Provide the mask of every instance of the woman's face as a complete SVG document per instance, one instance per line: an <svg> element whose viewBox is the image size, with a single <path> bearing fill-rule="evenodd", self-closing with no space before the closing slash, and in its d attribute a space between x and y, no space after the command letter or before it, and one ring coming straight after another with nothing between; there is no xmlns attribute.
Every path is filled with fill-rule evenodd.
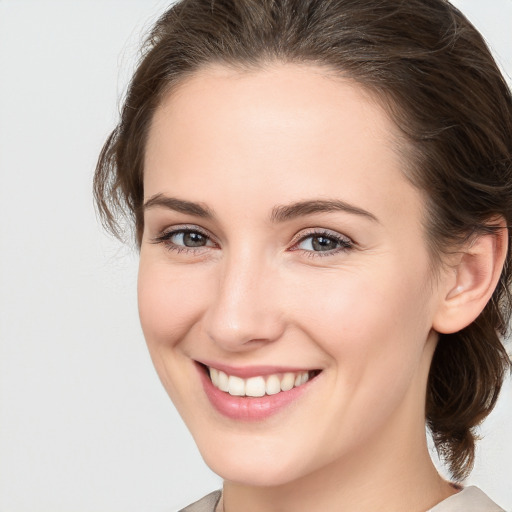
<svg viewBox="0 0 512 512"><path fill-rule="evenodd" d="M144 176L145 208L138 291L141 323L156 370L211 468L227 480L258 485L285 484L334 464L354 469L355 460L367 465L377 456L396 456L400 445L410 447L424 439L424 397L429 366L436 340L432 325L440 293L432 274L424 233L421 195L402 175L404 164L397 150L398 131L388 117L363 89L349 81L326 76L320 68L277 64L262 70L244 73L218 66L197 73L166 98L156 112L148 137ZM215 383L207 376L210 367Z"/></svg>

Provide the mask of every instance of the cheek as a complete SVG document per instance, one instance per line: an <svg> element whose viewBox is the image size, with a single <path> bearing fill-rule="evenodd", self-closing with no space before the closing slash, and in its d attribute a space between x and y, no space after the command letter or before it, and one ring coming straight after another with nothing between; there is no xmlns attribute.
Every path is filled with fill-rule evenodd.
<svg viewBox="0 0 512 512"><path fill-rule="evenodd" d="M396 273L386 280L382 274L379 280L346 273L337 280L333 276L321 283L308 283L296 303L302 319L301 329L329 356L331 385L333 392L328 413L330 418L323 423L327 431L323 433L326 437L330 436L342 445L348 441L347 434L354 443L362 442L374 431L382 427L390 416L407 402L409 408L418 406L405 397L414 395L411 390L422 393L424 354L424 349L430 330L427 317L428 296L418 278L399 278Z"/></svg>
<svg viewBox="0 0 512 512"><path fill-rule="evenodd" d="M140 321L148 349L156 371L164 387L177 408L181 413L188 411L189 395L183 393L182 382L190 382L190 362L186 348L182 342L198 322L204 309L202 301L209 294L199 288L204 280L195 274L171 267L164 262L147 258L141 253L138 280L138 304Z"/></svg>
<svg viewBox="0 0 512 512"><path fill-rule="evenodd" d="M164 346L171 347L177 343L190 328L200 315L203 308L202 302L206 297L203 280L196 274L171 268L164 263L148 261L141 255L138 278L138 305L141 324L150 352Z"/></svg>
<svg viewBox="0 0 512 512"><path fill-rule="evenodd" d="M429 314L429 294L422 275L407 275L396 270L401 267L394 265L377 275L368 271L338 272L301 280L303 286L292 295L296 297L295 307L302 329L335 361L352 375L363 375L366 367L376 371L389 372L404 366L413 367L421 355L422 349L430 331Z"/></svg>

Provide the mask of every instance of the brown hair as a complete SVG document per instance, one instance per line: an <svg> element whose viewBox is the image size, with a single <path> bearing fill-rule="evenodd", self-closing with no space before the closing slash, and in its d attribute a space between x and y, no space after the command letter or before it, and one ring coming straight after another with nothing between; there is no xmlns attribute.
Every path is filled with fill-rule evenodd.
<svg viewBox="0 0 512 512"><path fill-rule="evenodd" d="M104 224L115 234L120 235L119 213L133 220L139 245L143 229L143 163L146 137L152 116L165 93L203 66L216 62L239 67L258 67L271 60L328 66L374 92L404 134L404 151L408 161L407 178L425 193L427 205L427 235L432 252L437 258L454 245L479 234L496 232L492 220L502 216L510 227L512 216L512 97L481 35L458 10L445 0L182 0L169 9L156 23L144 47L142 57L128 90L119 124L107 140L99 158L94 183L95 199ZM460 480L470 472L474 459L475 429L489 413L495 404L510 362L499 335L505 335L511 309L511 257L509 251L503 273L491 300L474 323L457 333L441 336L432 362L427 391L426 419L439 453L446 459L454 479Z"/></svg>

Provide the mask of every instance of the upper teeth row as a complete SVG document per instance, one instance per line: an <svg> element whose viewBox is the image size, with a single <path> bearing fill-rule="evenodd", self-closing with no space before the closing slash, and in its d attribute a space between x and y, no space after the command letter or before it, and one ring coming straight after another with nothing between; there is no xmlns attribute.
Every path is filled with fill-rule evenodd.
<svg viewBox="0 0 512 512"><path fill-rule="evenodd" d="M282 374L272 374L265 377L258 376L245 379L235 376L229 376L222 371L209 367L209 372L212 383L217 388L234 396L241 396L260 397L266 395L273 395L282 391L286 391L306 383L309 379L309 372L305 371L293 373L289 372Z"/></svg>

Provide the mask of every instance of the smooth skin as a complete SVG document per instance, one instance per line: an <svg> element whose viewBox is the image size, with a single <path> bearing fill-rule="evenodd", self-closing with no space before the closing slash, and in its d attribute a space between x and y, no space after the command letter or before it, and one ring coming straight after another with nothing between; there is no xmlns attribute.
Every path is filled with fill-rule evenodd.
<svg viewBox="0 0 512 512"><path fill-rule="evenodd" d="M166 97L155 113L147 141L144 176L145 210L138 290L141 323L158 376L190 430L207 464L224 479L224 505L226 512L379 511L423 512L457 491L436 472L427 449L425 433L425 389L438 332L452 332L470 323L489 298L497 278L504 245L486 238L435 271L424 229L424 198L403 175L407 171L398 130L380 105L360 86L318 67L272 63L257 70L243 71L217 65L200 70ZM202 388L195 361L207 360L235 366L275 365L322 370L297 401L264 421L246 422L226 418L212 407ZM344 207L275 218L276 209L305 201L343 202Z"/></svg>

